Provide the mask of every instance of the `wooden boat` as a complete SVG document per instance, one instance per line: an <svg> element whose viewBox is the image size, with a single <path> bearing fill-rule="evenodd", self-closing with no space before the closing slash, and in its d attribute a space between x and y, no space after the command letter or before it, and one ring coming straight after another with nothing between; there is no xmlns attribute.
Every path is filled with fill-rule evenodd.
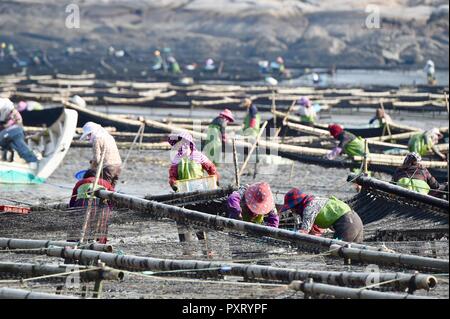
<svg viewBox="0 0 450 319"><path fill-rule="evenodd" d="M63 101L63 105L67 108L75 110L78 112L78 127L82 127L85 123L90 122L94 122L99 124L105 127L114 127L117 131L126 132L132 132L137 133L142 124L141 121L134 119L126 118L121 116L111 115L81 107L67 101ZM146 126L145 129L145 133L164 133L165 131Z"/></svg>
<svg viewBox="0 0 450 319"><path fill-rule="evenodd" d="M90 73L74 75L64 74L59 73L55 75L57 79L72 80L88 80L97 78L95 73Z"/></svg>
<svg viewBox="0 0 450 319"><path fill-rule="evenodd" d="M45 182L48 177L57 169L69 149L75 133L78 115L76 111L67 109L63 111L57 120L49 128L44 131L39 133L27 142L33 151L40 154L37 168L26 162L15 153L14 162L0 162L0 183L15 184L39 184Z"/></svg>

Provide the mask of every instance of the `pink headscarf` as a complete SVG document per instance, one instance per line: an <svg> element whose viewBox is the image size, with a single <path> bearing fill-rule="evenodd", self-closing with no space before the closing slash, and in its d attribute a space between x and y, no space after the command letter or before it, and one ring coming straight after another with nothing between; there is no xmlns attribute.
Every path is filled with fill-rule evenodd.
<svg viewBox="0 0 450 319"><path fill-rule="evenodd" d="M194 141L190 133L184 132L179 132L181 133L173 134L169 135L169 142L172 146L172 150L171 154L172 164L178 164L182 159L187 157L189 160L193 160L197 163L202 164L208 161L207 157L199 151L196 148ZM174 156L173 153L175 151L177 152Z"/></svg>

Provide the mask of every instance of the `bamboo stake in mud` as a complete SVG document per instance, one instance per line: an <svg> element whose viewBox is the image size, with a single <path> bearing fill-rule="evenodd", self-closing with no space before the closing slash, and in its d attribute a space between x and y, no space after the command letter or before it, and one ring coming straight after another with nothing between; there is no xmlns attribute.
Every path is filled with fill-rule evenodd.
<svg viewBox="0 0 450 319"><path fill-rule="evenodd" d="M235 175L235 185L240 188L239 168L238 167L238 160L236 147L235 138L233 138L232 141L233 155L233 159Z"/></svg>
<svg viewBox="0 0 450 319"><path fill-rule="evenodd" d="M364 139L364 146L365 144L364 153L364 174L368 175L368 143L367 139Z"/></svg>
<svg viewBox="0 0 450 319"><path fill-rule="evenodd" d="M386 119L385 120L385 125L383 131L383 136L384 134L384 130L386 129L388 133L390 140L392 139L392 131L391 133L390 125ZM384 105L382 100L381 98L380 104L382 111L383 109L383 114L385 114L385 112Z"/></svg>
<svg viewBox="0 0 450 319"><path fill-rule="evenodd" d="M80 243L85 243L86 237L87 228L90 221L92 208L92 203L94 199L95 201L95 196L94 192L96 189L100 178L100 174L102 173L103 168L103 164L106 152L104 150L101 155L101 159L99 165L98 163L96 175L92 191L93 191L90 195L90 197L88 203L85 220L82 231L82 235L80 241Z"/></svg>
<svg viewBox="0 0 450 319"><path fill-rule="evenodd" d="M277 129L275 133L274 138L278 137L279 133L280 135L281 130L286 124L287 121L289 117L289 115L292 109L295 105L296 104L296 100L295 99L289 108L288 108L287 112L284 117L282 123L282 125ZM276 122L276 108L273 113L274 115L274 122Z"/></svg>
<svg viewBox="0 0 450 319"><path fill-rule="evenodd" d="M277 132L277 121L276 110L275 93L276 92L272 91L272 109L271 109L273 116L273 120L275 132ZM275 138L277 137L277 133L274 137Z"/></svg>
<svg viewBox="0 0 450 319"><path fill-rule="evenodd" d="M260 139L265 131L265 129L267 125L268 122L266 121L261 128L260 131L257 136L254 143L253 144L240 170L238 176L242 176L243 173L251 157L251 156L256 148Z"/></svg>

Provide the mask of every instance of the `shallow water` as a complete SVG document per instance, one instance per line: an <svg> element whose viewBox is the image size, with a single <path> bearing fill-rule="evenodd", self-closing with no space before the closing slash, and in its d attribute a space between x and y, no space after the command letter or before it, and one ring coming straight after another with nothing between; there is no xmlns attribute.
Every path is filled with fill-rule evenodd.
<svg viewBox="0 0 450 319"><path fill-rule="evenodd" d="M421 70L376 70L354 69L337 69L334 77L324 73L320 74L321 81L319 86L367 86L371 85L390 86L399 86L422 85L427 84L426 74ZM295 79L284 81L281 84L290 85L312 85L312 75L306 75ZM437 84L448 86L449 84L449 74L448 70L437 70L436 73Z"/></svg>

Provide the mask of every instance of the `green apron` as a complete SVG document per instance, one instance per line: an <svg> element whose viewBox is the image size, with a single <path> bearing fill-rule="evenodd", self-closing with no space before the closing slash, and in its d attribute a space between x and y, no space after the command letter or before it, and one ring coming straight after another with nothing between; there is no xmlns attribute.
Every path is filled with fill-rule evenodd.
<svg viewBox="0 0 450 319"><path fill-rule="evenodd" d="M251 214L245 213L243 211L242 215L243 221L249 222L257 224L263 224L264 220L264 215L257 215L252 217L252 216L249 215Z"/></svg>
<svg viewBox="0 0 450 319"><path fill-rule="evenodd" d="M431 140L427 145L424 133L418 133L420 134L413 135L410 139L408 144L408 148L410 152L415 152L422 156L425 156L433 146Z"/></svg>
<svg viewBox="0 0 450 319"><path fill-rule="evenodd" d="M318 226L321 228L326 229L333 225L339 218L348 213L351 212L351 208L347 204L333 196L331 196L329 200L326 202L325 206L321 209L314 222Z"/></svg>
<svg viewBox="0 0 450 319"><path fill-rule="evenodd" d="M247 136L257 136L259 132L260 128L261 117L259 113L257 114L256 115L256 123L255 128L251 128L250 126L250 122L251 118L250 119L250 114L248 113L244 121L244 135Z"/></svg>
<svg viewBox="0 0 450 319"><path fill-rule="evenodd" d="M355 139L348 143L344 146L344 152L349 156L364 156L365 152L365 144L364 140L360 137L356 137Z"/></svg>
<svg viewBox="0 0 450 319"><path fill-rule="evenodd" d="M202 178L203 176L203 170L202 166L194 161L189 159L185 157L179 162L178 167L178 180L187 180L191 179Z"/></svg>
<svg viewBox="0 0 450 319"><path fill-rule="evenodd" d="M203 153L215 164L219 163L221 158L222 148L222 138L220 126L214 124L210 124L208 128L207 133L206 144L203 149Z"/></svg>
<svg viewBox="0 0 450 319"><path fill-rule="evenodd" d="M428 194L430 190L430 186L424 181L422 180L404 177L398 180L397 184L400 186L413 191L424 194Z"/></svg>
<svg viewBox="0 0 450 319"><path fill-rule="evenodd" d="M301 122L304 123L312 124L315 123L316 118L315 115L301 115L300 118L301 118Z"/></svg>
<svg viewBox="0 0 450 319"><path fill-rule="evenodd" d="M94 183L87 183L80 186L77 191L77 196L76 198L77 200L86 199L92 198L93 194L92 190L94 185ZM98 184L95 190L104 189L105 189L103 186L99 185Z"/></svg>

